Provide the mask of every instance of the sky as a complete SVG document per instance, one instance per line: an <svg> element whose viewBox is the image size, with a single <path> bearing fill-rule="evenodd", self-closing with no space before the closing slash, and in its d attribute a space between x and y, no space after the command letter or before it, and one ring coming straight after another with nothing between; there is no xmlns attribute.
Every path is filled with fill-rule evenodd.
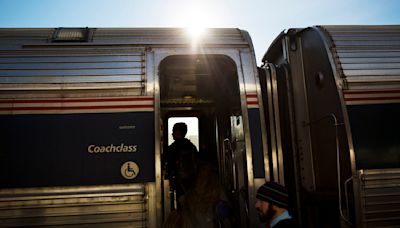
<svg viewBox="0 0 400 228"><path fill-rule="evenodd" d="M185 137L189 139L196 147L199 151L199 141L198 122L198 118L196 117L170 117L168 120L168 145L172 144L174 141L172 136L173 128L174 124L180 122L185 122L187 125L187 134Z"/></svg>
<svg viewBox="0 0 400 228"><path fill-rule="evenodd" d="M282 31L291 28L300 28L318 25L367 25L400 24L400 0L337 0L333 1L321 0L186 0L0 0L0 27L6 28L15 27L19 28L46 27L146 27L186 27L195 26L221 28L240 28L248 31L252 38L258 66L260 65L262 56L276 36Z"/></svg>

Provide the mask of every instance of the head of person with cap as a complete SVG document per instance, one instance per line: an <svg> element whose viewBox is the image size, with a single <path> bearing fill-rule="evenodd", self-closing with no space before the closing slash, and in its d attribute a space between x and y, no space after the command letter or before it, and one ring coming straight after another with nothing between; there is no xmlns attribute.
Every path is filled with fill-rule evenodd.
<svg viewBox="0 0 400 228"><path fill-rule="evenodd" d="M255 206L259 214L260 221L267 224L267 227L273 228L292 227L297 227L294 222L288 211L288 206L289 200L288 193L285 187L275 182L267 182L258 188L257 192L256 197L257 198Z"/></svg>

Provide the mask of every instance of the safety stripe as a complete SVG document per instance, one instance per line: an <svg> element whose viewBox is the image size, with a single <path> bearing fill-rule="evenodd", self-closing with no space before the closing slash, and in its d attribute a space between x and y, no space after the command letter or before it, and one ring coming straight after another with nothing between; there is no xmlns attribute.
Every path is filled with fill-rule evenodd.
<svg viewBox="0 0 400 228"><path fill-rule="evenodd" d="M104 98L84 98L48 99L22 99L0 100L0 114L46 114L85 113L87 112L92 113L99 112L97 113L108 112L127 112L150 111L154 111L154 97L126 97Z"/></svg>
<svg viewBox="0 0 400 228"><path fill-rule="evenodd" d="M259 108L258 102L258 98L256 93L248 93L250 94L246 94L246 100L248 109L249 108Z"/></svg>
<svg viewBox="0 0 400 228"><path fill-rule="evenodd" d="M347 105L354 105L371 104L392 103L400 103L400 90L384 90L380 91L374 90L370 90L372 91L344 91L344 98Z"/></svg>
<svg viewBox="0 0 400 228"><path fill-rule="evenodd" d="M128 97L124 98L111 98L91 99L93 98L85 99L50 99L42 100L44 99L38 100L31 100L27 99L23 100L0 100L0 104L7 103L44 103L71 102L106 102L125 101L143 101L147 100L149 101L153 101L153 97Z"/></svg>

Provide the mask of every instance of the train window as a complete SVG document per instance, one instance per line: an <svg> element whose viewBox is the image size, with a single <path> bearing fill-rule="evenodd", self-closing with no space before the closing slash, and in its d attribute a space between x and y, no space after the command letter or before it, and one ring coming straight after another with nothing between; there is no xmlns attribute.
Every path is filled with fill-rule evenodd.
<svg viewBox="0 0 400 228"><path fill-rule="evenodd" d="M179 122L183 122L187 124L188 130L186 137L188 139L196 146L197 150L199 150L199 137L198 118L196 117L172 117L168 119L168 145L172 144L173 143L172 130L174 124Z"/></svg>
<svg viewBox="0 0 400 228"><path fill-rule="evenodd" d="M392 168L398 168L400 163L400 118L400 104L378 104L376 105L360 105L348 106L348 111L354 146L356 158L357 169L369 169Z"/></svg>

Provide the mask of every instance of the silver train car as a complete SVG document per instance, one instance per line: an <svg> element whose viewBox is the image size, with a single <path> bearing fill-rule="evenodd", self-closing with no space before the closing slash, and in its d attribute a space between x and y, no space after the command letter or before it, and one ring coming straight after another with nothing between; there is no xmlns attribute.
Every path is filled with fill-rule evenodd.
<svg viewBox="0 0 400 228"><path fill-rule="evenodd" d="M296 195L294 203L300 223L307 227L397 227L400 223L400 134L398 130L400 126L400 26L317 26L303 29L290 29L280 34L269 48L264 57L260 76L264 90L264 106L269 110L265 113L270 131L270 141L272 155L277 151L278 156L272 156L274 167L270 178L284 180L292 195Z"/></svg>
<svg viewBox="0 0 400 228"><path fill-rule="evenodd" d="M253 226L257 221L254 206L256 185L263 182L265 174L264 168L260 167L257 174L253 172L253 162L263 165L263 160L254 161L253 153L262 151L257 78L257 69L252 44L247 32L237 29L209 29L204 37L198 40L193 39L184 29L168 29L66 28L50 29L0 29L0 110L1 154L0 226L7 227L17 226L98 227L160 227L171 211L169 188L169 182L165 177L161 158L166 146L168 119L175 116L190 116L198 118L200 153L212 159L220 174L220 178L235 200L235 210L240 226ZM254 123L249 123L249 115L253 115ZM251 139L250 131L257 138Z"/></svg>
<svg viewBox="0 0 400 228"><path fill-rule="evenodd" d="M399 119L400 85L400 26L319 26L303 29L291 29L279 35L263 57L263 66L257 67L251 40L248 32L237 29L208 29L202 37L192 38L184 29L164 28L110 28L0 29L0 227L37 226L78 227L161 227L171 211L170 183L166 177L162 157L167 148L169 120L176 117L192 117L198 120L199 154L213 164L231 202L237 227L260 227L254 206L257 187L269 179L287 185L291 195L292 215L302 227L369 227L396 226L400 221L399 187L400 183Z"/></svg>

